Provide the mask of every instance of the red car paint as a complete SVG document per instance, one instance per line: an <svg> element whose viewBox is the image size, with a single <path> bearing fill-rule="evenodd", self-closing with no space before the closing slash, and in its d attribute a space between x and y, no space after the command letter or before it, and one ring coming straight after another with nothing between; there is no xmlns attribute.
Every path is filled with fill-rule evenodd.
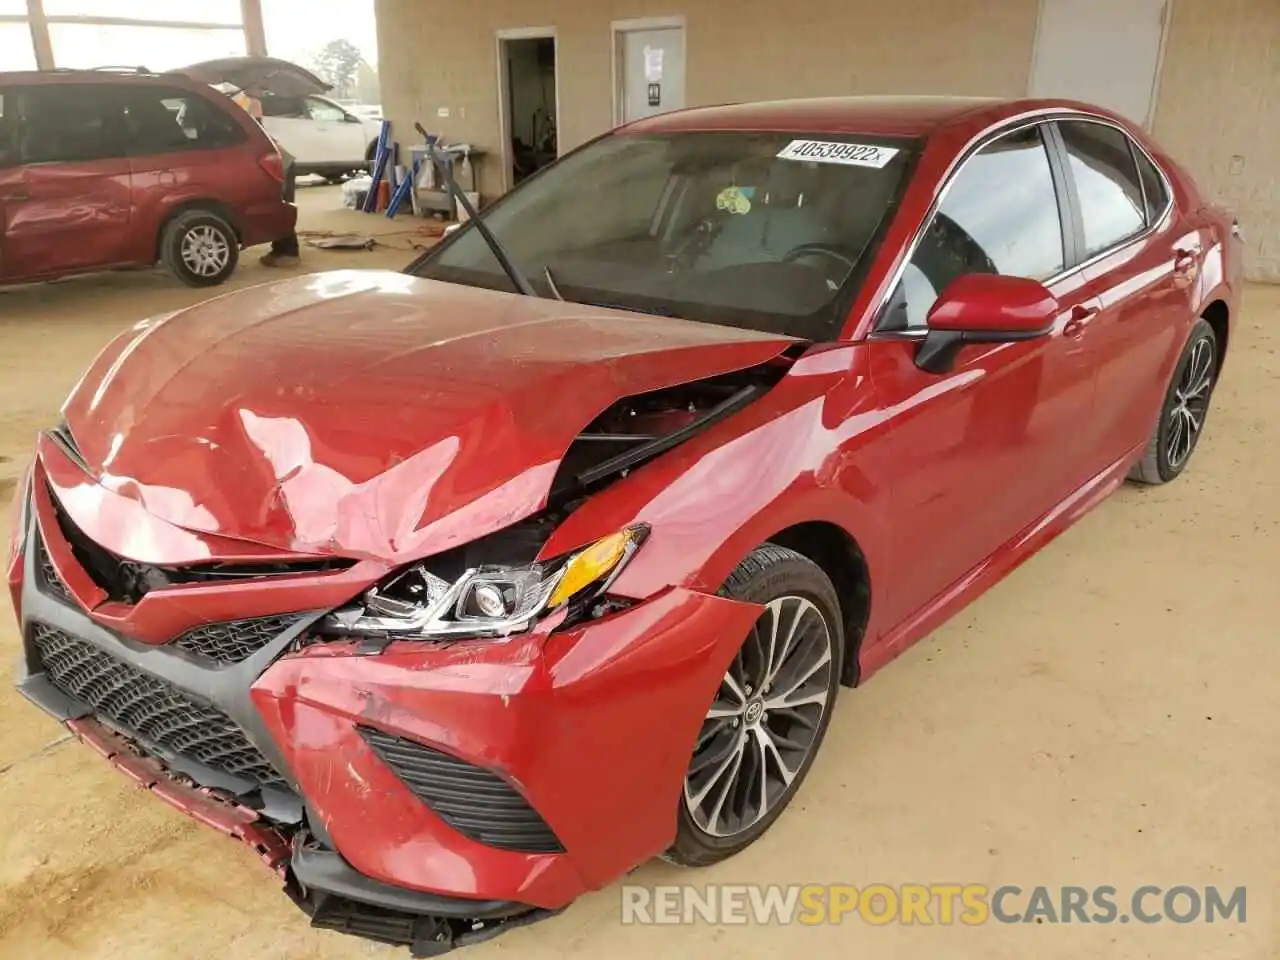
<svg viewBox="0 0 1280 960"><path fill-rule="evenodd" d="M1020 332L1039 333L1052 325L1061 310L1058 301L1038 282L1016 277L975 274L960 276L948 287L946 297L938 301L929 313L928 322L929 329L969 333L999 333ZM1076 317L1083 317L1086 312L1078 310Z"/></svg>
<svg viewBox="0 0 1280 960"><path fill-rule="evenodd" d="M1173 212L1147 234L1051 284L1053 330L1036 340L968 345L947 373L926 373L915 362L920 339L874 332L877 310L947 178L977 142L1009 126L1065 115L1109 116L1079 104L1039 101L848 100L688 111L644 121L620 132L725 129L893 132L926 137L913 177L837 342L809 346L764 396L594 494L547 539L540 556L554 557L639 521L652 533L608 591L634 606L560 631L555 617L506 642L396 643L370 656L353 642L316 643L277 659L252 682L252 701L314 821L360 874L402 888L556 908L612 880L671 844L684 771L700 721L729 659L760 607L715 596L728 574L756 546L799 524L822 524L854 545L870 576L869 614L851 651L864 679L1078 518L1120 483L1145 446L1168 380L1193 322L1208 311L1234 319L1241 289L1239 244L1227 215L1204 204L1183 171L1131 126L1119 122L1165 169L1173 190ZM784 338L442 285L391 274L338 273L292 280L230 295L129 332L103 352L64 409L83 464L46 435L39 448L34 503L52 563L94 622L156 646L195 623L291 610L326 610L379 581L390 569L516 522L541 510L560 457L576 433L618 397L775 361L794 344ZM564 841L564 854L515 854L466 839L415 799L356 732L363 724L424 743L504 776ZM52 498L90 539L121 556L163 565L313 555L358 561L343 572L155 590L130 609L104 603L57 528ZM9 582L21 586L21 563L13 562Z"/></svg>
<svg viewBox="0 0 1280 960"><path fill-rule="evenodd" d="M22 163L16 150L6 158L2 118L0 128L0 284L28 282L117 267L150 266L159 260L159 241L165 225L177 212L198 207L213 209L229 219L245 247L272 241L290 233L296 224L297 208L282 199L282 176L279 152L256 121L228 98L203 85L175 76L156 77L87 71L83 72L0 72L0 96L25 88L57 86L73 97L86 96L105 85L122 88L159 84L195 95L233 120L246 136L233 146L111 157L79 162Z"/></svg>
<svg viewBox="0 0 1280 960"><path fill-rule="evenodd" d="M68 721L67 725L81 741L96 751L128 777L172 806L196 820L244 843L255 850L269 869L282 875L289 858L289 845L282 836L263 823L256 811L225 802L208 791L198 790L174 780L164 766L152 758L138 754L126 740L92 718L80 718Z"/></svg>
<svg viewBox="0 0 1280 960"><path fill-rule="evenodd" d="M542 508L558 460L589 418L620 398L759 364L780 354L793 341L764 334L549 301L514 300L505 294L372 271L339 271L274 284L270 296L246 290L192 308L125 336L99 358L69 400L63 412L100 487L140 503L151 515L188 530L267 545L286 551L368 557L398 563L429 555L508 525ZM93 524L97 502L60 495L76 524ZM165 563L191 562L196 554L142 557L127 548L123 555ZM545 402L547 397L570 397L573 409ZM128 375L137 364L149 370L145 379Z"/></svg>
<svg viewBox="0 0 1280 960"><path fill-rule="evenodd" d="M758 612L757 606L675 588L624 614L550 637L540 630L507 645L461 643L445 651L419 644L362 661L322 654L282 660L254 685L253 697L274 735L287 746L289 764L308 794L318 797L317 811L344 856L362 873L392 883L477 897L511 899L548 908L561 907L585 890L601 887L635 865L635 849L661 850L671 841L683 774L708 698ZM572 855L524 854L485 847L463 837L429 814L353 731L357 721L434 744L479 766L501 769L543 815ZM644 718L662 718L663 734L655 738L639 735ZM370 802L377 802L377 817L367 817Z"/></svg>

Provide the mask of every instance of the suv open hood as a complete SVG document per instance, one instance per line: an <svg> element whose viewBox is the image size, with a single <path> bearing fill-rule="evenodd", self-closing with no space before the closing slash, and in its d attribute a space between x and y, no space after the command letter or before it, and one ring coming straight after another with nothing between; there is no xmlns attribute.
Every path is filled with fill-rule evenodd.
<svg viewBox="0 0 1280 960"><path fill-rule="evenodd" d="M231 293L137 327L120 337L95 362L63 408L83 466L97 484L53 482L73 521L109 549L142 562L177 563L180 557L137 556L137 542L105 542L101 513L139 503L153 516L188 530L266 545L292 553L337 554L399 562L437 552L514 523L544 507L560 461L581 430L619 399L765 364L796 341L775 335L495 292L375 271L339 271L278 282Z"/></svg>
<svg viewBox="0 0 1280 960"><path fill-rule="evenodd" d="M321 94L330 90L331 86L311 72L291 62L269 57L242 56L217 59L198 63L172 72L209 85L227 84L255 99L261 99L265 96L296 97Z"/></svg>

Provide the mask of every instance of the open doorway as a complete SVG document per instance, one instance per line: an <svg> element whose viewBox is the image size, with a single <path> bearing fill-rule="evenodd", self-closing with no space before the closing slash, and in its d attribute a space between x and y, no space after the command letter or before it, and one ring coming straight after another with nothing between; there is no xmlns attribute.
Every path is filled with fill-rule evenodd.
<svg viewBox="0 0 1280 960"><path fill-rule="evenodd" d="M538 29L503 31L498 36L505 186L512 187L555 160L558 155L558 92L557 45L554 29Z"/></svg>

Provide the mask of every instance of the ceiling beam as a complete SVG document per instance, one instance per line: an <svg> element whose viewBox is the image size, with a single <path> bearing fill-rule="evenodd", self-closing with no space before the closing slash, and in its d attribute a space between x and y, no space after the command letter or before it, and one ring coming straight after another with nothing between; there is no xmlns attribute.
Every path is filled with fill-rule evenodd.
<svg viewBox="0 0 1280 960"><path fill-rule="evenodd" d="M55 66L47 19L44 11L43 0L27 0L29 25L38 70L53 70Z"/></svg>
<svg viewBox="0 0 1280 960"><path fill-rule="evenodd" d="M203 30L242 30L241 23L159 20L112 16L66 15L55 15L44 17L48 24L72 24L96 26L132 26ZM42 0L28 0L28 4L37 3L42 4Z"/></svg>
<svg viewBox="0 0 1280 960"><path fill-rule="evenodd" d="M251 56L267 56L267 46L261 0L241 0L241 12L247 53Z"/></svg>

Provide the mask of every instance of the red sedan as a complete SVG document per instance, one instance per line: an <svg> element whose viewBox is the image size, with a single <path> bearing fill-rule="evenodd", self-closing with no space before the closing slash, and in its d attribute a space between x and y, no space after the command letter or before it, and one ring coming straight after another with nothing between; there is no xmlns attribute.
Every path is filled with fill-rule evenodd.
<svg viewBox="0 0 1280 960"><path fill-rule="evenodd" d="M20 503L8 576L26 644L21 690L163 799L252 844L316 923L434 952L548 915L659 853L689 866L719 861L758 839L789 804L817 756L839 691L868 677L1129 479L1162 484L1184 471L1201 435L1240 301L1241 242L1234 218L1208 202L1178 165L1128 122L1080 103L922 98L827 100L696 109L641 121L588 144L530 180L401 273L335 272L260 286L138 324L105 349L66 402L63 423L44 433Z"/></svg>

